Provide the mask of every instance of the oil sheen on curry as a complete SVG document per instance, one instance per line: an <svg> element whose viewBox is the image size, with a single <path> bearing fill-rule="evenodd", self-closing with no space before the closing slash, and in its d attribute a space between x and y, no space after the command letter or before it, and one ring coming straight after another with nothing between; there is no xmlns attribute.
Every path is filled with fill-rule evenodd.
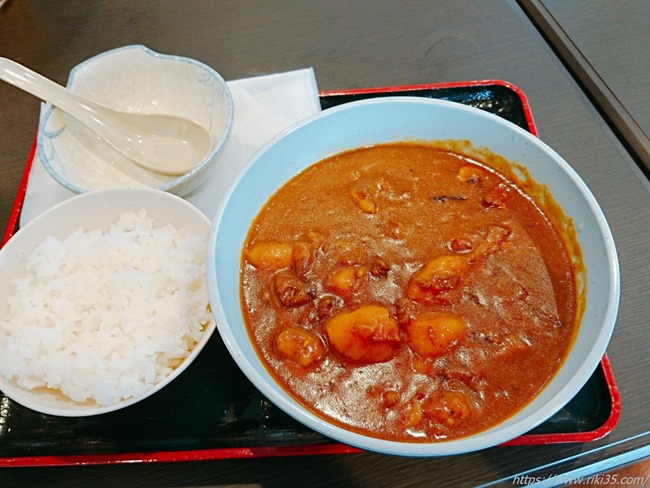
<svg viewBox="0 0 650 488"><path fill-rule="evenodd" d="M370 146L342 153L316 163L290 180L268 201L252 225L243 250L241 279L242 307L249 333L266 367L291 396L318 415L349 430L383 439L411 442L431 442L466 436L486 429L511 416L525 406L555 374L569 349L576 328L577 292L575 267L563 239L550 219L521 187L482 162L434 144L412 142Z"/></svg>

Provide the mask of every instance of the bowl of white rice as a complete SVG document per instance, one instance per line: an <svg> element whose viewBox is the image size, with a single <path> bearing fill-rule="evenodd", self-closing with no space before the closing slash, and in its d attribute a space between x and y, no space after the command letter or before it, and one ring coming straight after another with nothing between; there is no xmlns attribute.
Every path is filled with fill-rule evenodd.
<svg viewBox="0 0 650 488"><path fill-rule="evenodd" d="M129 406L155 393L180 375L198 355L215 330L208 299L205 274L206 242L211 222L200 210L179 197L155 189L111 189L74 196L37 217L22 228L0 250L0 390L15 402L41 413L69 417L101 414Z"/></svg>

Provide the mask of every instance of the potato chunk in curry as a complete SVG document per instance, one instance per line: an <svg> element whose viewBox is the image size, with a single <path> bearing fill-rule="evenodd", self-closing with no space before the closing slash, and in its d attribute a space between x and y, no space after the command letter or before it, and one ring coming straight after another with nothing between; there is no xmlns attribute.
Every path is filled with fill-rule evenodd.
<svg viewBox="0 0 650 488"><path fill-rule="evenodd" d="M454 315L446 313L432 313L420 316L411 321L407 327L407 339L409 347L416 353L426 357L437 357L459 346L467 333L467 327L466 322Z"/></svg>
<svg viewBox="0 0 650 488"><path fill-rule="evenodd" d="M400 335L397 323L386 308L374 305L366 305L350 312L342 312L330 319L324 326L330 343L334 350L343 357L355 363L365 364L383 362L392 358L400 342Z"/></svg>
<svg viewBox="0 0 650 488"><path fill-rule="evenodd" d="M325 350L322 341L314 334L305 330L293 327L289 327L282 330L278 335L275 342L276 349L280 355L293 361L303 367L309 367L313 366L322 359Z"/></svg>

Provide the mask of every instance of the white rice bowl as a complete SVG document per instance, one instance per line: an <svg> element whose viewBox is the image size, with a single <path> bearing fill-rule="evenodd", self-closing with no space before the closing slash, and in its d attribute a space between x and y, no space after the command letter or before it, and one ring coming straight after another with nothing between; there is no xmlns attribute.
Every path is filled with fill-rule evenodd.
<svg viewBox="0 0 650 488"><path fill-rule="evenodd" d="M123 189L88 193L74 197L40 216L16 233L0 251L0 390L17 402L38 412L63 416L82 416L109 412L132 404L156 392L180 374L200 352L215 328L209 306L205 276L206 241L210 222L199 210L180 198L157 190Z"/></svg>

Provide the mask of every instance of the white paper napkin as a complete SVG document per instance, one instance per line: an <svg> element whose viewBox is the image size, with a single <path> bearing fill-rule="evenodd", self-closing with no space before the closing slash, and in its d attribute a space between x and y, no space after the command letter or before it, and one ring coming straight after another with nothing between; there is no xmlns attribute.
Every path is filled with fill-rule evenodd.
<svg viewBox="0 0 650 488"><path fill-rule="evenodd" d="M295 123L320 111L317 85L312 67L299 70L231 81L228 84L233 97L234 107L233 130L221 156L221 165L215 168L204 183L186 198L200 209L211 219L214 215L218 198L227 188L237 173L257 150L269 140ZM52 206L74 195L49 176L36 153L30 173L20 219L21 226Z"/></svg>

